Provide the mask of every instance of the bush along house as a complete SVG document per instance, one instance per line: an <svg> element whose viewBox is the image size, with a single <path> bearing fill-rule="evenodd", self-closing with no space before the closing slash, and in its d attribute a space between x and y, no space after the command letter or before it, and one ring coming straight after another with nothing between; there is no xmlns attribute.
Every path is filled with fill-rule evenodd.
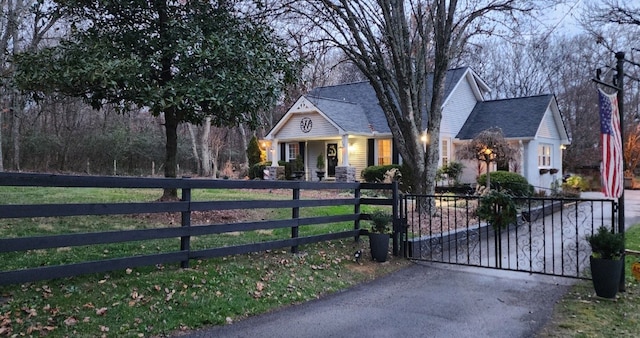
<svg viewBox="0 0 640 338"><path fill-rule="evenodd" d="M340 181L362 180L359 173L368 166L402 163L394 144L393 138L373 89L367 81L316 88L306 95L301 96L297 101L267 134L268 158L272 163L269 177L278 177L278 162L292 162L302 160L306 180L318 180L315 174L318 155L323 154L326 179ZM562 151L569 141L555 98L552 94L506 99L485 101L483 96L491 90L470 67L449 70L446 77L440 140L440 167L454 161L462 162L465 167L460 179L461 183L473 183L479 174L485 173L484 163L455 159L456 147L468 142L481 131L493 127L500 128L508 142L519 150L518 159L510 163L492 163L490 170L506 170L522 174L535 188L549 189L562 176ZM428 142L426 133L422 140Z"/></svg>

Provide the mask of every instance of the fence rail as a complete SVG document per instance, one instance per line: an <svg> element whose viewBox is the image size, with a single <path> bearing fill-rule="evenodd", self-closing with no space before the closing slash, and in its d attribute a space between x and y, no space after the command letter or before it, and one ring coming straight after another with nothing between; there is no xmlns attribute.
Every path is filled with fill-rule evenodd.
<svg viewBox="0 0 640 338"><path fill-rule="evenodd" d="M297 252L299 245L352 237L356 238L367 233L360 228L360 221L369 218L360 212L361 205L379 205L394 206L394 215L396 215L398 190L397 184L385 184L285 181L242 181L181 178L177 179L155 178L71 176L63 175L0 173L0 186L27 187L101 188L145 189L149 188L164 189L181 189L181 201L120 203L62 203L19 205L0 205L0 220L21 218L170 213L181 213L180 227L166 227L141 229L8 238L0 238L0 253L12 253L25 251L174 238L180 238L180 244L175 251L55 265L0 271L0 284L9 284L64 277L136 267L179 262L183 268L189 267L189 260L209 258L291 247L291 252ZM192 212L233 209L292 209L291 218L282 220L265 220L191 226ZM291 238L219 247L209 247L196 250L191 249L192 237L214 235L240 231L267 230L291 228ZM270 200L193 201L190 194L196 189L285 189L291 191L291 199ZM353 222L353 229L338 232L299 237L299 226L327 224L336 222ZM300 208L335 206L354 205L353 213L326 216L300 217ZM352 197L329 199L301 199L300 190L340 190L352 192ZM391 198L361 198L361 190L381 190L391 193ZM394 241L394 249L398 249L398 243Z"/></svg>

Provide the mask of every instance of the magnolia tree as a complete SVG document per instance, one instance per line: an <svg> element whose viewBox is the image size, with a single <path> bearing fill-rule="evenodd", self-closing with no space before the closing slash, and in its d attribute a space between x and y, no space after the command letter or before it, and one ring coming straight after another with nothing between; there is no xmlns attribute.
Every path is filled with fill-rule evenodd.
<svg viewBox="0 0 640 338"><path fill-rule="evenodd" d="M56 92L83 99L97 109L106 104L115 104L122 111L147 107L151 114L163 117L166 137L165 177L176 177L177 125L187 122L201 124L204 120L217 126L230 126L245 124L254 128L260 125L259 112L275 104L283 89L295 80L295 66L289 59L286 46L263 21L243 14L228 1L130 0L81 0L73 1L51 0L57 11L71 23L70 32L58 45L16 56L16 82L21 88L40 93ZM176 189L167 189L162 198L177 199Z"/></svg>

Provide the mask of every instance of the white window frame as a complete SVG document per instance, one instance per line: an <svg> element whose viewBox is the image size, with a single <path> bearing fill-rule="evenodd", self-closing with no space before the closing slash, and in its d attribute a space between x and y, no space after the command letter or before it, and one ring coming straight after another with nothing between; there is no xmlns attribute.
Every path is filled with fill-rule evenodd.
<svg viewBox="0 0 640 338"><path fill-rule="evenodd" d="M538 147L538 167L541 168L550 168L552 167L552 163L553 147L551 144L539 144Z"/></svg>
<svg viewBox="0 0 640 338"><path fill-rule="evenodd" d="M300 154L300 150L299 143L287 143L287 161L295 160L298 154L299 155Z"/></svg>
<svg viewBox="0 0 640 338"><path fill-rule="evenodd" d="M445 166L449 164L449 158L450 160L449 151L449 140L445 139L444 139L442 140L441 141L441 153L440 151L441 157L441 166Z"/></svg>

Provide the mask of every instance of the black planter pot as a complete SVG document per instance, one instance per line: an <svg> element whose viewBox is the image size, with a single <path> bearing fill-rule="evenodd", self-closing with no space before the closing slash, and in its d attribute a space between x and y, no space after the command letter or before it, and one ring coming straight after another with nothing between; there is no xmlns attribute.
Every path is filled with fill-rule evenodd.
<svg viewBox="0 0 640 338"><path fill-rule="evenodd" d="M369 233L369 240L372 258L374 260L378 262L385 262L387 259L390 238L389 234Z"/></svg>
<svg viewBox="0 0 640 338"><path fill-rule="evenodd" d="M596 258L590 257L590 264L594 288L597 295L604 298L614 298L618 291L621 275L622 268L624 263L623 259L613 260Z"/></svg>

